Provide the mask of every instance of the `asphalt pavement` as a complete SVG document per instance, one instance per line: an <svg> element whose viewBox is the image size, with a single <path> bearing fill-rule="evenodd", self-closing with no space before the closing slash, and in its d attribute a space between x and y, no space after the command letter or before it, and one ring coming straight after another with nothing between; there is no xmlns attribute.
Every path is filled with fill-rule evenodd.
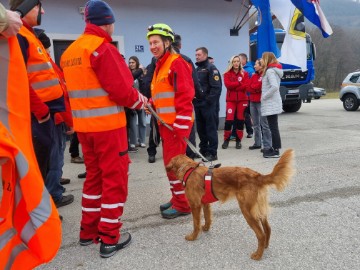
<svg viewBox="0 0 360 270"><path fill-rule="evenodd" d="M64 177L71 178L71 183L66 185L67 191L75 196L75 202L58 210L64 216L63 227L63 242L55 260L37 269L208 269L259 269L263 270L284 269L360 269L360 165L360 111L346 112L338 99L321 99L303 105L298 113L283 113L279 118L279 124L283 147L282 151L288 148L295 148L297 172L289 186L282 193L271 189L269 198L272 208L269 220L272 230L269 248L265 250L262 260L254 261L250 259L250 255L257 247L256 237L243 218L236 201L231 201L225 204L214 203L212 206L214 217L213 225L209 232L202 233L197 241L188 242L183 237L192 230L192 217L186 216L171 220L162 219L159 210L159 204L169 201L170 193L159 147L156 163L148 164L146 148L139 148L139 152L130 154L132 160L129 179L129 194L122 219L124 231L129 231L133 237L133 243L109 259L102 259L99 255L99 244L82 247L78 244L81 211L82 179L77 178L78 173L84 172L84 165L70 163L70 157L67 151L65 156ZM248 167L263 173L269 173L278 159L264 159L259 150L249 150L248 147L253 144L253 139L243 138L242 150L235 149L235 142L231 142L227 150L219 149L218 156L222 166L241 166ZM221 148L223 133L219 131L219 148Z"/></svg>

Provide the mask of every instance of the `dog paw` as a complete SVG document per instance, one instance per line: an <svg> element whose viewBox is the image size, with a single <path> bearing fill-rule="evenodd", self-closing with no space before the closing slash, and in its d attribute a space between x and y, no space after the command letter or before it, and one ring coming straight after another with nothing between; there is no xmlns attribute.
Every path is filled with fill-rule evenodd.
<svg viewBox="0 0 360 270"><path fill-rule="evenodd" d="M202 228L203 231L209 231L210 227L209 225L203 225Z"/></svg>
<svg viewBox="0 0 360 270"><path fill-rule="evenodd" d="M253 254L252 252L251 259L256 260L260 260L262 258L262 254L257 253L259 252L254 252Z"/></svg>
<svg viewBox="0 0 360 270"><path fill-rule="evenodd" d="M197 236L196 236L192 233L193 234L189 234L185 236L185 239L188 241L192 241L196 240Z"/></svg>

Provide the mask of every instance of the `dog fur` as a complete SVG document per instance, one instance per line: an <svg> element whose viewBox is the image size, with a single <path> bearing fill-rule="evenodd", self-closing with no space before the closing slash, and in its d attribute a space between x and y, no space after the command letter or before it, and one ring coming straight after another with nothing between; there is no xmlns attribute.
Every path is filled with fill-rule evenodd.
<svg viewBox="0 0 360 270"><path fill-rule="evenodd" d="M249 168L239 167L222 167L213 169L212 184L213 192L219 201L223 203L232 198L236 198L242 213L250 227L255 233L258 240L258 246L256 251L251 254L251 258L255 260L260 260L264 251L269 245L271 230L268 220L269 209L268 198L268 187L273 186L280 192L287 186L295 171L293 167L294 151L288 148L283 154L270 174L264 175L257 172ZM185 192L191 208L193 219L193 231L184 238L189 241L197 240L200 232L209 230L212 222L212 217L210 204L202 204L201 199L205 193L204 184L204 176L209 168L203 166L184 155L178 155L173 158L166 167L166 171L172 171L176 174L177 178L183 181L184 176L187 171L192 168L196 168L189 176L186 183ZM201 228L201 209L203 209L205 223Z"/></svg>

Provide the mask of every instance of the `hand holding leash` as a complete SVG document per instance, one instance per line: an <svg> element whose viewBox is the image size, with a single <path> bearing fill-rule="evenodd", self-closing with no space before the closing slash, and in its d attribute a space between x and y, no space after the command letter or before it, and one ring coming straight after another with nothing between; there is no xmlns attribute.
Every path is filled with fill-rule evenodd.
<svg viewBox="0 0 360 270"><path fill-rule="evenodd" d="M160 123L160 124L164 126L170 130L174 132L174 131L173 127L164 122L164 120L159 117L159 116L154 110L149 103L148 105L147 103L147 108L150 112ZM201 157L204 162L209 162L196 148L188 139L189 138L183 137L183 139L192 151L196 153Z"/></svg>

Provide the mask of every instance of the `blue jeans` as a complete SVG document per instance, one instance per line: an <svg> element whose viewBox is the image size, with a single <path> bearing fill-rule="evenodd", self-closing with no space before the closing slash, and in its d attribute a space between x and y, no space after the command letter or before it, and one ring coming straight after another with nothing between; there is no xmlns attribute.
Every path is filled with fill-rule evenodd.
<svg viewBox="0 0 360 270"><path fill-rule="evenodd" d="M254 136L255 141L254 145L258 146L262 145L265 150L270 149L272 146L272 141L271 132L269 128L268 122L266 117L262 116L261 115L261 103L259 102L250 102L250 111L253 122Z"/></svg>
<svg viewBox="0 0 360 270"><path fill-rule="evenodd" d="M52 141L48 171L46 177L45 185L48 191L51 195L54 201L56 202L62 199L63 188L61 184L60 185L60 180L62 176L62 170L64 163L64 153L65 145L64 138L67 139L64 135L64 125L60 124L55 126L53 134Z"/></svg>
<svg viewBox="0 0 360 270"><path fill-rule="evenodd" d="M137 110L138 122L138 137L139 143L144 143L145 145L146 129L146 114L144 110Z"/></svg>
<svg viewBox="0 0 360 270"><path fill-rule="evenodd" d="M32 135L34 151L36 156L38 166L40 170L43 179L45 184L46 177L49 167L51 149L54 131L55 126L52 118L45 122L40 124L32 113L32 118L31 122L32 128Z"/></svg>
<svg viewBox="0 0 360 270"><path fill-rule="evenodd" d="M129 111L128 116L129 139L130 145L135 145L138 143L144 143L145 145L146 127L146 115L144 110L134 110L130 112Z"/></svg>

